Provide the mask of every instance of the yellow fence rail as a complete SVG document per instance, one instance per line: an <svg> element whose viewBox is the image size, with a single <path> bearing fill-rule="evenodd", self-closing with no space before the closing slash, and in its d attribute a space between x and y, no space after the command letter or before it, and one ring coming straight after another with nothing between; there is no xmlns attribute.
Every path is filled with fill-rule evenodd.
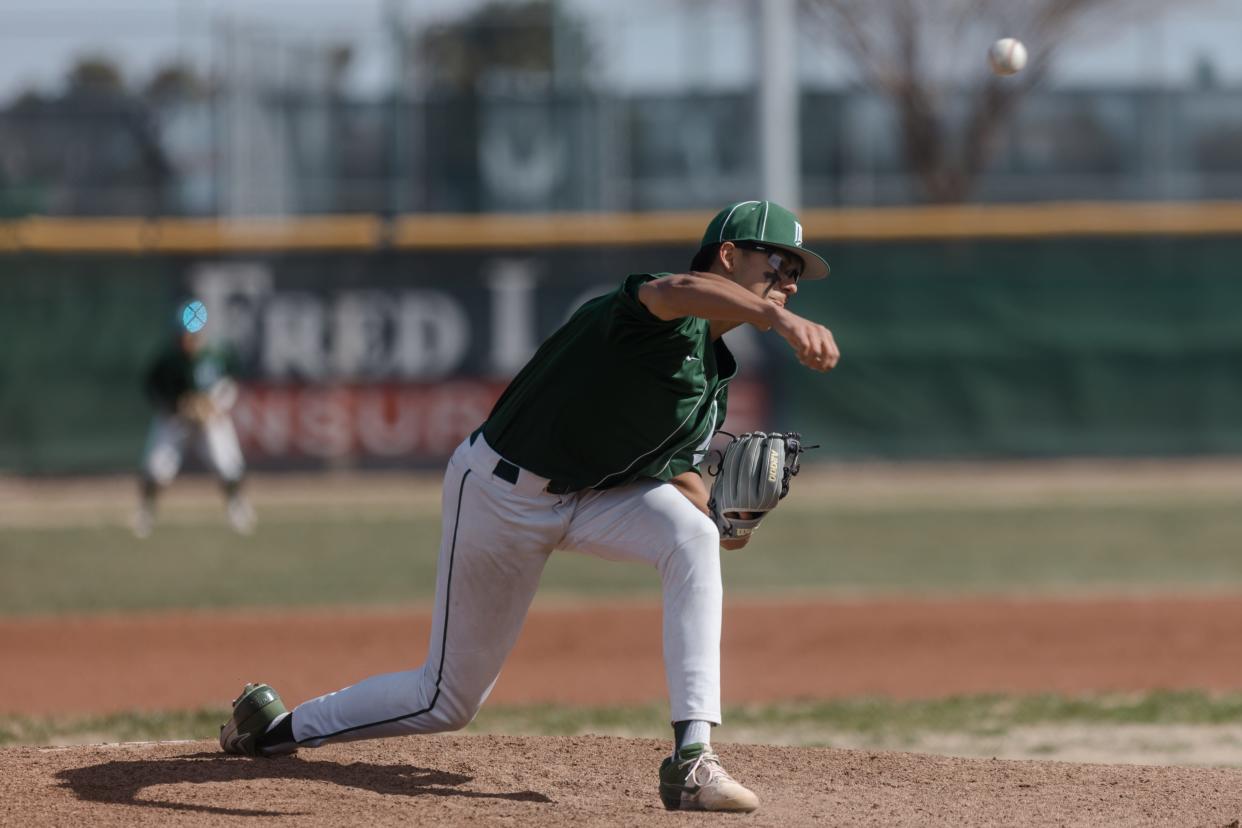
<svg viewBox="0 0 1242 828"><path fill-rule="evenodd" d="M700 211L666 211L649 213L417 214L386 218L375 215L343 215L229 218L58 218L39 216L0 222L0 254L26 252L200 253L359 250L387 247L398 249L507 249L697 243L712 214ZM1018 205L965 205L880 208L813 209L801 210L805 237L821 241L893 241L1098 236L1147 236L1242 235L1242 202L1071 202Z"/></svg>

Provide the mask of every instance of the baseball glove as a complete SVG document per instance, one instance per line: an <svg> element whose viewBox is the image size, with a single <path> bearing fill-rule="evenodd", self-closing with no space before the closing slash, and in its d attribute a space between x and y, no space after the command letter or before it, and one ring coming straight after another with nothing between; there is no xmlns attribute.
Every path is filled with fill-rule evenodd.
<svg viewBox="0 0 1242 828"><path fill-rule="evenodd" d="M207 422L216 413L216 407L209 395L205 393L194 392L183 395L178 401L178 414L190 422L201 425Z"/></svg>
<svg viewBox="0 0 1242 828"><path fill-rule="evenodd" d="M723 539L741 538L755 531L765 516L788 494L791 480L800 470L800 454L814 446L803 446L799 433L778 433L750 432L736 437L722 450L720 463L711 490L709 508Z"/></svg>

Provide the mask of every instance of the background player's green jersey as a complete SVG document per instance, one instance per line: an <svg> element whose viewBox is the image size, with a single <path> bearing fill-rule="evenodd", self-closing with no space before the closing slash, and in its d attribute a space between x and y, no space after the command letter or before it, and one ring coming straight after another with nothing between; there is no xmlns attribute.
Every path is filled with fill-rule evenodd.
<svg viewBox="0 0 1242 828"><path fill-rule="evenodd" d="M569 490L616 487L641 477L667 480L698 465L714 432L725 422L728 383L737 372L735 360L722 341L712 341L707 320L689 316L665 322L652 314L637 298L639 286L667 274L630 275L617 290L587 302L541 347L503 393L482 430L487 443L508 460Z"/></svg>
<svg viewBox="0 0 1242 828"><path fill-rule="evenodd" d="M222 379L236 374L236 359L232 351L222 346L207 344L192 352L188 351L177 340L158 355L148 370L144 383L146 394L154 405L165 411L175 411L179 399L189 392L206 392Z"/></svg>

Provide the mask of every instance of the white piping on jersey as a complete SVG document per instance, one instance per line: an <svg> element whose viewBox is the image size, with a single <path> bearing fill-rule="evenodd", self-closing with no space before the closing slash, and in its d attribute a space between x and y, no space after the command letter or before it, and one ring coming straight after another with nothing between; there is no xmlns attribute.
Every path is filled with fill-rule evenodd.
<svg viewBox="0 0 1242 828"><path fill-rule="evenodd" d="M766 224L769 208L769 202L765 201L764 204L764 210L759 235L760 241L765 239Z"/></svg>
<svg viewBox="0 0 1242 828"><path fill-rule="evenodd" d="M710 384L706 382L699 399L691 409L686 418L675 427L674 431L660 441L655 448L639 455L624 468L618 471L607 474L596 483L586 488L596 488L609 478L627 473L641 460L645 457L660 450L691 418L698 409L704 398Z"/></svg>
<svg viewBox="0 0 1242 828"><path fill-rule="evenodd" d="M729 377L721 378L715 391L712 396L712 402L714 404L721 390L736 376L740 369L735 366L735 370ZM664 466L656 472L657 475L662 473L668 468L678 451L674 451ZM708 424L709 429L714 437L716 429L716 424L713 417L713 422ZM696 433L686 445L689 446L699 437Z"/></svg>
<svg viewBox="0 0 1242 828"><path fill-rule="evenodd" d="M624 468L606 475L588 488L596 488L611 477L624 474L632 469L637 462L658 451L691 419L702 403L710 383L705 383L705 386L699 398L685 419L667 436L660 441L656 447L640 454ZM719 393L738 373L740 369L735 363L735 371L727 377L720 378L715 391L712 396L713 403ZM664 472L677 452L674 451L664 466L657 473ZM716 423L712 422L709 427L714 431ZM699 436L696 434L691 437L691 443Z"/></svg>
<svg viewBox="0 0 1242 828"><path fill-rule="evenodd" d="M724 232L729 220L734 212L741 207L748 204L756 204L761 202L752 200L741 202L734 206L726 216L725 220L722 223L719 236L718 241L723 242Z"/></svg>

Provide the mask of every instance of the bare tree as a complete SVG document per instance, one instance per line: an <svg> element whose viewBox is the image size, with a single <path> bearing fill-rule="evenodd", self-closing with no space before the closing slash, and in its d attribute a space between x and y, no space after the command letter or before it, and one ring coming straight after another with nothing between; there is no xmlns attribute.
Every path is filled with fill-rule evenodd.
<svg viewBox="0 0 1242 828"><path fill-rule="evenodd" d="M192 65L179 61L168 61L156 68L143 87L141 97L155 107L167 102L201 100L210 93L210 82L198 73Z"/></svg>
<svg viewBox="0 0 1242 828"><path fill-rule="evenodd" d="M589 72L592 49L582 22L567 14L555 0L491 0L457 20L424 32L415 45L414 52L421 64L420 71L433 91L471 95L499 75L508 75L507 80L540 78L549 83L555 73L581 82Z"/></svg>
<svg viewBox="0 0 1242 828"><path fill-rule="evenodd" d="M125 84L119 64L112 58L104 55L90 55L77 59L69 71L66 80L66 92L70 95L101 96L119 96L125 93Z"/></svg>
<svg viewBox="0 0 1242 828"><path fill-rule="evenodd" d="M1098 34L1095 25L1120 14L1127 23L1160 7L1154 0L802 0L809 22L836 44L857 72L863 84L889 97L898 115L905 163L919 180L928 201L957 203L968 198L978 177L992 157L998 133L1011 118L1023 96L1046 79L1059 46L1071 37ZM1003 78L988 73L985 56L989 43L1003 36L1022 40L1030 53L1027 68L1015 76Z"/></svg>
<svg viewBox="0 0 1242 828"><path fill-rule="evenodd" d="M24 93L10 106L0 110L0 162L7 180L1 190L12 190L18 198L0 196L0 210L92 215L163 212L174 173L152 114L152 104L128 89L118 62L106 56L93 55L76 59L67 72L64 92L52 96Z"/></svg>

